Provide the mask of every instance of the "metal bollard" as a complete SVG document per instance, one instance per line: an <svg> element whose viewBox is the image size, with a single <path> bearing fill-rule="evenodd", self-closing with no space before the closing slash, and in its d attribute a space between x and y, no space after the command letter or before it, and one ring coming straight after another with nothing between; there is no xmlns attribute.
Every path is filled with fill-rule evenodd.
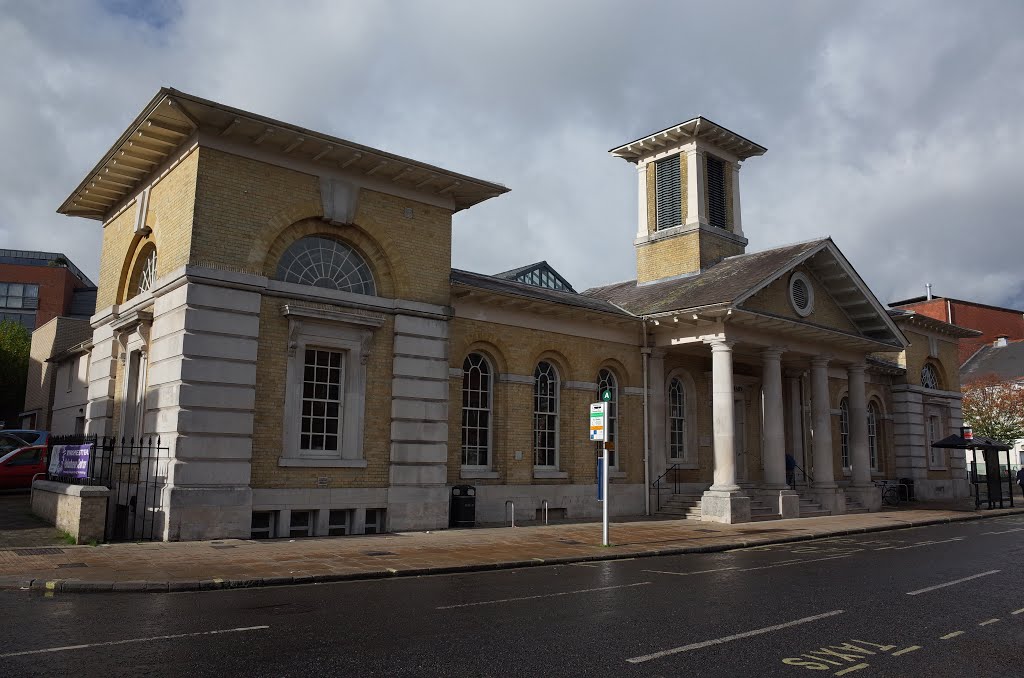
<svg viewBox="0 0 1024 678"><path fill-rule="evenodd" d="M542 502L543 513L544 525L548 525L548 500L544 499Z"/></svg>
<svg viewBox="0 0 1024 678"><path fill-rule="evenodd" d="M514 520L515 514L515 508L513 500L508 500L505 502L506 516L508 515L508 508L511 503L512 508L511 519L511 527L514 528L515 526Z"/></svg>

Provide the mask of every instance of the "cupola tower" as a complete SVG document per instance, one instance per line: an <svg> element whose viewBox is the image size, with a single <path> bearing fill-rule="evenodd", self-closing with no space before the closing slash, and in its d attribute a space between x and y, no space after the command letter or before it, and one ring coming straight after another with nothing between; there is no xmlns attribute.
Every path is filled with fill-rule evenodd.
<svg viewBox="0 0 1024 678"><path fill-rule="evenodd" d="M638 170L638 220L635 244L637 259L637 284L642 284L700 273L727 257L743 253L748 242L743 233L740 207L739 170L742 161L766 152L765 148L703 117L698 117L613 149L609 153L634 163Z"/></svg>

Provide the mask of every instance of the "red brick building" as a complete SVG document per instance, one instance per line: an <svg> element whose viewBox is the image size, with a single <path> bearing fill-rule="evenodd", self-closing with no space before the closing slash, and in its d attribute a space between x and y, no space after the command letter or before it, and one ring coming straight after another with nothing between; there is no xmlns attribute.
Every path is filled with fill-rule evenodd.
<svg viewBox="0 0 1024 678"><path fill-rule="evenodd" d="M10 319L19 322L31 331L57 316L87 319L95 312L96 285L61 253L0 249L0 320Z"/></svg>
<svg viewBox="0 0 1024 678"><path fill-rule="evenodd" d="M1024 311L988 305L976 302L937 296L928 297L924 296L891 303L891 307L915 312L941 321L982 332L978 337L960 339L958 357L961 366L981 348L992 345L999 337L1006 337L1009 341L1024 340Z"/></svg>

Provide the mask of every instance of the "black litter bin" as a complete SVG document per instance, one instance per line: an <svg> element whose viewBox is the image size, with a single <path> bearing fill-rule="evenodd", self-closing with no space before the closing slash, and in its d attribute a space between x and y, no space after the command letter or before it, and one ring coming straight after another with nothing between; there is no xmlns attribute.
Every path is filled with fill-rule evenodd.
<svg viewBox="0 0 1024 678"><path fill-rule="evenodd" d="M901 483L900 487L901 499L908 501L916 501L914 486L914 480L911 478L902 478L898 481Z"/></svg>
<svg viewBox="0 0 1024 678"><path fill-rule="evenodd" d="M449 527L475 527L475 487L467 485L457 485L452 487L450 506L450 514Z"/></svg>

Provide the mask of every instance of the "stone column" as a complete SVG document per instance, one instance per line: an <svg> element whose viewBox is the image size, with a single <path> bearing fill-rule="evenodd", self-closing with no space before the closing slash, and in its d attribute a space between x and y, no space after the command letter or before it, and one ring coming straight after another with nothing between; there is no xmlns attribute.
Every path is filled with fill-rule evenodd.
<svg viewBox="0 0 1024 678"><path fill-rule="evenodd" d="M707 225L708 221L706 201L704 197L704 190L706 179L704 173L704 150L693 149L685 153L685 157L681 159L687 163L687 213L684 220L687 225L699 223Z"/></svg>
<svg viewBox="0 0 1024 678"><path fill-rule="evenodd" d="M786 488L785 467L785 447L781 366L782 349L774 347L762 350L763 372L762 384L764 400L763 405L763 451L766 489L779 490Z"/></svg>
<svg viewBox="0 0 1024 678"><path fill-rule="evenodd" d="M868 446L867 415L865 381L865 365L861 363L848 366L848 383L849 391L848 395L849 411L849 444L852 467L852 480L854 486L865 487L871 485L870 456Z"/></svg>
<svg viewBox="0 0 1024 678"><path fill-rule="evenodd" d="M833 444L831 426L831 412L828 377L828 357L820 356L811 360L812 420L812 444L814 465L812 472L815 488L837 488L834 477Z"/></svg>
<svg viewBox="0 0 1024 678"><path fill-rule="evenodd" d="M736 483L735 452L734 392L732 366L732 350L733 342L716 341L711 344L712 350L712 394L714 457L714 483L710 489L718 491L731 492L740 489Z"/></svg>
<svg viewBox="0 0 1024 678"><path fill-rule="evenodd" d="M806 463L803 457L804 426L803 403L801 396L801 371L787 370L786 376L787 386L787 400L789 404L788 416L790 433L789 446L789 451L801 468L805 467Z"/></svg>
<svg viewBox="0 0 1024 678"><path fill-rule="evenodd" d="M712 396L714 451L714 483L702 498L702 519L715 522L732 523L746 522L750 520L750 498L742 495L736 481L734 410L734 394L732 366L732 350L733 342L717 339L710 342L712 351Z"/></svg>
<svg viewBox="0 0 1024 678"><path fill-rule="evenodd" d="M764 492L770 497L773 503L777 500L779 513L782 518L794 518L799 516L799 496L786 485L786 465L785 458L786 450L783 389L782 384L781 355L784 349L774 347L762 350L763 366L763 376L762 383L764 399L763 418L764 446L763 451L765 474Z"/></svg>
<svg viewBox="0 0 1024 678"><path fill-rule="evenodd" d="M741 237L744 236L742 225L740 196L739 183L739 171L741 163L738 161L730 164L731 177L732 181L732 195L727 199L731 199L733 216L733 233Z"/></svg>
<svg viewBox="0 0 1024 678"><path fill-rule="evenodd" d="M641 163L637 165L638 175L638 217L637 221L638 227L636 238L646 238L649 234L649 228L647 176L647 164Z"/></svg>

